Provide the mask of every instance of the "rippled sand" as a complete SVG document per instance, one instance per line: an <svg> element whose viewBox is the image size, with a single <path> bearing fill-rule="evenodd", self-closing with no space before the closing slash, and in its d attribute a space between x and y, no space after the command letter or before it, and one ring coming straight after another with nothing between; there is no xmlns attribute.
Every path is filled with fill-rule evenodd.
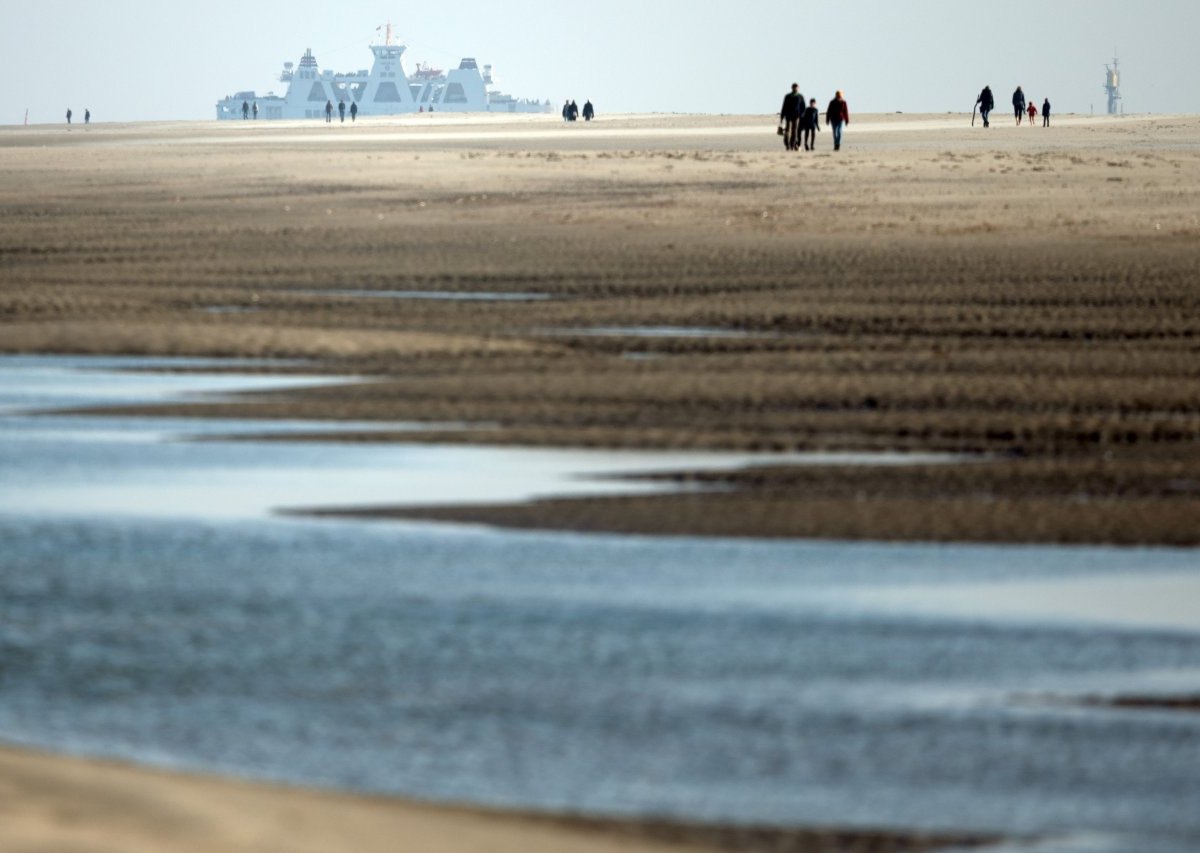
<svg viewBox="0 0 1200 853"><path fill-rule="evenodd" d="M921 450L977 453L990 461L954 470L789 472L731 478L738 495L487 510L486 520L530 526L787 536L1196 544L1200 498L1200 374L1196 368L1200 304L1200 118L1056 118L1054 128L971 127L967 116L857 116L837 156L823 133L816 154L784 153L768 117L621 117L567 127L550 117L416 117L351 125L242 123L0 129L0 350L15 351L270 356L317 359L327 370L377 377L378 383L296 395L241 407L254 416L492 423L487 436L428 434L425 439L578 446L809 450ZM361 291L402 291L415 297L362 298ZM463 300L419 298L432 292L468 294ZM539 297L484 301L486 292Z"/></svg>

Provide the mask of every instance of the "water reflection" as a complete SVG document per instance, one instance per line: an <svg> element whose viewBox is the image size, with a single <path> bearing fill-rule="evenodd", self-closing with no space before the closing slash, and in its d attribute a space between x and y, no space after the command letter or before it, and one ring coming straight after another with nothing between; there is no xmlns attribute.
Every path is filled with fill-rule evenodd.
<svg viewBox="0 0 1200 853"><path fill-rule="evenodd" d="M733 541L518 533L445 526L278 519L269 510L320 495L322 502L458 500L465 492L502 499L563 489L632 488L578 477L653 466L744 464L745 458L668 458L466 448L181 440L275 429L311 432L322 425L29 415L28 408L165 400L179 391L230 393L280 386L280 377L115 374L119 362L0 361L0 738L33 746L293 782L493 805L763 823L943 828L1034 834L1057 850L1178 851L1199 849L1200 715L1088 705L1070 700L1200 686L1200 630L1139 600L1193 599L1200 571L1194 551ZM326 377L288 377L287 383L325 383ZM1042 841L1009 849L1047 849Z"/></svg>

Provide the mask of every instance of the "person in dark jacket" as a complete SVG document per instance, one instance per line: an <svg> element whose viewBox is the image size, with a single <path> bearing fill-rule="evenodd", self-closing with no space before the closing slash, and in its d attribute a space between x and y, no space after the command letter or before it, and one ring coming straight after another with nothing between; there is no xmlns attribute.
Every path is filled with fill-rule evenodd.
<svg viewBox="0 0 1200 853"><path fill-rule="evenodd" d="M1049 127L1050 125L1051 105L1047 97L1042 105L1043 127Z"/></svg>
<svg viewBox="0 0 1200 853"><path fill-rule="evenodd" d="M800 122L802 130L804 151L815 151L815 134L820 131L819 117L820 113L815 97L810 102L803 115Z"/></svg>
<svg viewBox="0 0 1200 853"><path fill-rule="evenodd" d="M595 116L595 109L589 98L585 103L582 114L585 121L591 122Z"/></svg>
<svg viewBox="0 0 1200 853"><path fill-rule="evenodd" d="M66 110L66 121L69 127L71 125L73 113L71 109Z"/></svg>
<svg viewBox="0 0 1200 853"><path fill-rule="evenodd" d="M1012 101L1015 113L1017 126L1020 126L1026 110L1026 99L1021 86L1018 86L1013 95Z"/></svg>
<svg viewBox="0 0 1200 853"><path fill-rule="evenodd" d="M252 106L252 112L253 118L256 122L259 114L259 107L256 100Z"/></svg>
<svg viewBox="0 0 1200 853"><path fill-rule="evenodd" d="M243 120L248 120L250 107L248 101L243 101L242 110Z"/></svg>
<svg viewBox="0 0 1200 853"><path fill-rule="evenodd" d="M340 123L344 124L345 119L346 115L346 105L343 99L339 101L338 110L340 119Z"/></svg>
<svg viewBox="0 0 1200 853"><path fill-rule="evenodd" d="M995 105L994 97L990 86L985 86L977 99L976 104L979 108L983 123L984 128L990 127L989 116Z"/></svg>
<svg viewBox="0 0 1200 853"><path fill-rule="evenodd" d="M569 111L568 115L569 121L574 122L578 120L579 116L579 108L576 102L572 100L569 106Z"/></svg>
<svg viewBox="0 0 1200 853"><path fill-rule="evenodd" d="M352 123L356 122L356 118L359 111L357 104L357 102L352 103L350 108L350 112Z"/></svg>
<svg viewBox="0 0 1200 853"><path fill-rule="evenodd" d="M785 97L781 108L780 119L784 132L783 136L785 148L790 151L799 150L801 133L800 132L800 122L805 110L805 102L804 97L799 91L798 83L793 83L790 91Z"/></svg>
<svg viewBox="0 0 1200 853"><path fill-rule="evenodd" d="M826 117L827 123L832 129L835 152L840 150L843 130L844 125L848 125L850 120L848 105L839 89L827 108Z"/></svg>

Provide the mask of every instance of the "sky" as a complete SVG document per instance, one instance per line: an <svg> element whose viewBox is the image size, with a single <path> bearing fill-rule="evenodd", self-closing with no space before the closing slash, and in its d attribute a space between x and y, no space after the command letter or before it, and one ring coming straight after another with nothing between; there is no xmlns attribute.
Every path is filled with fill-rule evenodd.
<svg viewBox="0 0 1200 853"><path fill-rule="evenodd" d="M153 0L40 0L29 7L15 0L0 0L0 65L10 85L0 89L0 124L42 123L62 121L68 106L80 116L90 107L95 121L188 120L213 118L216 101L239 90L284 91L277 74L311 46L323 68L346 72L369 67L376 28L390 20L404 45L406 71L420 61L451 68L465 55L494 65L502 88L521 98L593 100L602 117L605 112L772 113L793 81L822 103L842 88L854 112L969 112L982 85L991 84L1002 106L1018 83L1032 99L1050 98L1057 112L1104 112L1104 65L1120 54L1125 112L1200 112L1200 60L1193 59L1200 25L1200 0L1008 0L1002 4L972 0L708 0L600 0L586 5L556 0L457 0L441 3L192 0L182 3Z"/></svg>

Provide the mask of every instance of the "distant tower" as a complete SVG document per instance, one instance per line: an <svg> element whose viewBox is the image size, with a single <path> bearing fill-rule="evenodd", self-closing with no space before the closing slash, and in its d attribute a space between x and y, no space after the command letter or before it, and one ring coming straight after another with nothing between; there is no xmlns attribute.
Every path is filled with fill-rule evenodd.
<svg viewBox="0 0 1200 853"><path fill-rule="evenodd" d="M1106 83L1105 87L1108 97L1108 115L1117 115L1119 102L1123 99L1120 93L1120 81L1119 60L1115 57L1111 66L1106 65Z"/></svg>

